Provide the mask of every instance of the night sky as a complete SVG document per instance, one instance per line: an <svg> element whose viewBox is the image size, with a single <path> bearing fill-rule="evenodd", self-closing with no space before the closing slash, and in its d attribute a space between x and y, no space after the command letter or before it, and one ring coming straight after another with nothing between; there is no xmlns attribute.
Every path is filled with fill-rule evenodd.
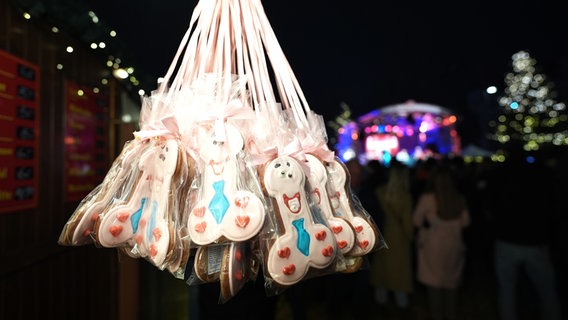
<svg viewBox="0 0 568 320"><path fill-rule="evenodd" d="M340 111L340 102L348 103L356 117L378 108L411 100L442 106L454 111L466 122L474 117L469 96L491 85L503 88L505 74L511 70L511 55L520 50L527 50L546 74L555 84L560 97L568 97L568 52L566 16L568 5L562 1L542 0L452 2L444 5L434 1L383 1L355 0L345 1L327 0L265 0L263 4L274 31L311 108L328 119L336 116ZM140 0L135 2L124 0L84 0L106 24L115 27L122 39L127 42L139 68L157 76L164 75L187 28L196 1L164 0Z"/></svg>

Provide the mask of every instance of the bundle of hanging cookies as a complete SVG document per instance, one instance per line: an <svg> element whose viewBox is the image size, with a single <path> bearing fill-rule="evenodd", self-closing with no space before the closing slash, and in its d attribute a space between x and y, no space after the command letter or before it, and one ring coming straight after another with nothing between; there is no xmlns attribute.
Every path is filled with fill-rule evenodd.
<svg viewBox="0 0 568 320"><path fill-rule="evenodd" d="M235 296L248 281L256 281L259 272L263 272L267 294L272 295L309 278L339 272L354 272L360 269L366 255L386 245L372 218L361 205L349 186L349 173L345 165L327 146L327 136L323 118L311 110L270 25L260 0L200 0L195 8L188 29L161 84L150 96L143 99L139 129L115 160L102 183L81 202L64 227L59 239L61 245L78 245L93 244L100 247L116 248L134 258L144 258L162 270L166 269L190 285L212 282L219 282L221 303Z"/></svg>

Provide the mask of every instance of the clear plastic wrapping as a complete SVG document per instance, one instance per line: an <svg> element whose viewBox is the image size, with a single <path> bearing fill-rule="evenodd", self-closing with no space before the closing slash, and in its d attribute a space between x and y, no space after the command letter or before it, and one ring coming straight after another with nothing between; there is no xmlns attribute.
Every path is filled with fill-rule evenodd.
<svg viewBox="0 0 568 320"><path fill-rule="evenodd" d="M196 4L189 27L160 86L141 102L140 127L113 163L102 183L83 199L64 227L59 238L60 245L92 244L102 248L114 248L133 258L143 258L161 270L166 270L189 285L218 282L220 286L219 302L224 303L236 295L247 281L256 281L258 272L263 272L267 296L277 294L289 287L311 278L339 272L355 272L365 264L365 255L386 245L375 223L349 187L349 173L345 165L327 146L327 135L323 117L311 110L272 30L259 0L207 1Z"/></svg>
<svg viewBox="0 0 568 320"><path fill-rule="evenodd" d="M78 246L94 243L94 238L95 226L97 222L104 213L105 209L112 205L127 194L131 188L131 183L138 178L138 170L134 165L141 152L147 147L147 144L137 140L133 140L125 143L121 153L114 161L111 167L107 173L102 183L89 193L80 203L65 225L58 240L59 245Z"/></svg>

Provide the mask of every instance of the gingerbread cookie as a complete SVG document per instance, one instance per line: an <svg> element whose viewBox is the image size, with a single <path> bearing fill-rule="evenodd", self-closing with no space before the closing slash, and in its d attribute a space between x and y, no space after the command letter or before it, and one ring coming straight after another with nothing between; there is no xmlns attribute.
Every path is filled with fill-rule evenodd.
<svg viewBox="0 0 568 320"><path fill-rule="evenodd" d="M134 246L140 256L145 257L157 266L161 266L172 246L170 237L173 231L168 216L173 176L178 166L179 148L177 140L157 138L140 158L139 168L142 173L139 181L127 202L112 208L104 214L98 226L97 240L103 247L114 247L126 245Z"/></svg>
<svg viewBox="0 0 568 320"><path fill-rule="evenodd" d="M307 174L313 201L319 208L323 216L334 235L340 253L345 254L352 250L355 243L355 235L354 230L350 223L344 218L335 216L334 210L331 205L327 191L326 186L328 180L326 168L323 162L317 157L311 154L306 154L306 163L309 168L309 173Z"/></svg>
<svg viewBox="0 0 568 320"><path fill-rule="evenodd" d="M201 246L197 248L194 261L194 272L197 278L201 281L207 283L214 282L218 281L221 270L222 256L224 252L225 248L225 244L215 244L213 245Z"/></svg>
<svg viewBox="0 0 568 320"><path fill-rule="evenodd" d="M187 230L187 216L185 213L191 193L191 185L195 176L195 164L192 158L179 145L180 149L176 171L172 180L172 186L170 189L170 199L167 216L169 222L171 233L170 242L172 245L163 263L163 267L168 269L175 277L183 279L185 267L189 254L190 239Z"/></svg>
<svg viewBox="0 0 568 320"><path fill-rule="evenodd" d="M140 141L134 140L126 143L120 154L113 162L102 183L85 197L66 224L60 236L59 244L74 246L79 246L93 243L93 238L92 234L95 224L104 208L108 206L116 195L125 184L131 182L130 178L139 172L136 168L132 168L131 164L140 154L147 145Z"/></svg>
<svg viewBox="0 0 568 320"><path fill-rule="evenodd" d="M361 212L358 212L352 204L349 182L349 173L347 168L337 156L334 161L325 163L329 179L328 180L327 187L333 209L337 216L347 219L353 227L355 231L356 240L356 244L352 250L347 254L350 256L362 256L371 252L374 248L379 236L376 226L367 215Z"/></svg>
<svg viewBox="0 0 568 320"><path fill-rule="evenodd" d="M184 279L185 275L184 274L187 262L189 258L190 252L190 241L188 233L185 227L176 228L175 235L174 248L171 255L167 260L167 267L169 272L175 277L180 279Z"/></svg>
<svg viewBox="0 0 568 320"><path fill-rule="evenodd" d="M85 218L86 212L102 195L104 189L108 188L110 182L116 173L115 171L114 174L107 174L108 182L105 180L91 191L80 203L75 210L64 226L63 230L62 230L58 239L58 244L68 246L79 246L93 243L91 236L94 227L85 226L79 230L79 226L82 221L86 219L94 225L97 218L98 220L98 215L91 220L91 215ZM74 235L76 233L82 235L74 240Z"/></svg>
<svg viewBox="0 0 568 320"><path fill-rule="evenodd" d="M336 257L336 243L331 231L326 225L315 222L309 207L305 185L306 176L299 162L290 156L280 156L265 165L262 177L262 181L265 192L272 200L274 204L274 212L278 225L279 233L270 247L266 260L267 269L271 277L281 285L291 285L300 281L308 272L310 268L322 269L330 265Z"/></svg>
<svg viewBox="0 0 568 320"><path fill-rule="evenodd" d="M240 164L237 155L243 148L243 140L239 131L233 126L225 124L226 137L225 141L217 140L215 127L209 126L199 127L199 136L201 141L199 154L202 162L201 183L201 193L198 201L189 216L188 223L188 229L192 242L202 245L218 242L221 237L234 241L242 241L250 239L258 233L263 225L265 217L264 204L258 196L247 190L239 189Z"/></svg>
<svg viewBox="0 0 568 320"><path fill-rule="evenodd" d="M254 260L252 259L249 242L231 242L233 241L220 244L215 244L199 247L197 250L194 262L194 271L195 275L200 281L209 283L219 281L220 287L220 297L222 302L225 302L236 295L251 278L255 264Z"/></svg>
<svg viewBox="0 0 568 320"><path fill-rule="evenodd" d="M222 266L220 276L220 287L221 299L224 302L233 297L243 288L246 282L250 279L255 263L251 256L249 242L231 242L226 247L222 260Z"/></svg>
<svg viewBox="0 0 568 320"><path fill-rule="evenodd" d="M179 191L177 195L179 206L174 210L178 212L176 224L176 230L175 255L179 255L179 261L170 262L168 266L169 271L177 278L183 279L186 278L186 269L193 266L193 262L189 263L190 258L195 255L196 248L191 248L191 241L187 225L189 211L196 199L197 190L193 187L193 183L195 175L195 163L192 157L188 157L188 165L190 170L188 176L190 177L183 185L184 187Z"/></svg>

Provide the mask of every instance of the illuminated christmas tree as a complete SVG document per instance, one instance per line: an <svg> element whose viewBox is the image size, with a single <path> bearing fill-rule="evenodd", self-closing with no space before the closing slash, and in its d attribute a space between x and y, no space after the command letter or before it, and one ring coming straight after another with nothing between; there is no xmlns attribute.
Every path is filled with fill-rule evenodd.
<svg viewBox="0 0 568 320"><path fill-rule="evenodd" d="M499 105L503 107L497 121L491 124L495 129L493 138L501 144L503 148L512 145L519 145L526 151L536 151L558 146L568 146L568 116L565 103L556 101L556 94L553 90L553 83L544 75L538 72L535 59L530 56L527 51L519 51L512 56L512 63L513 71L507 74L504 80L507 86L504 90L504 95L499 98Z"/></svg>

